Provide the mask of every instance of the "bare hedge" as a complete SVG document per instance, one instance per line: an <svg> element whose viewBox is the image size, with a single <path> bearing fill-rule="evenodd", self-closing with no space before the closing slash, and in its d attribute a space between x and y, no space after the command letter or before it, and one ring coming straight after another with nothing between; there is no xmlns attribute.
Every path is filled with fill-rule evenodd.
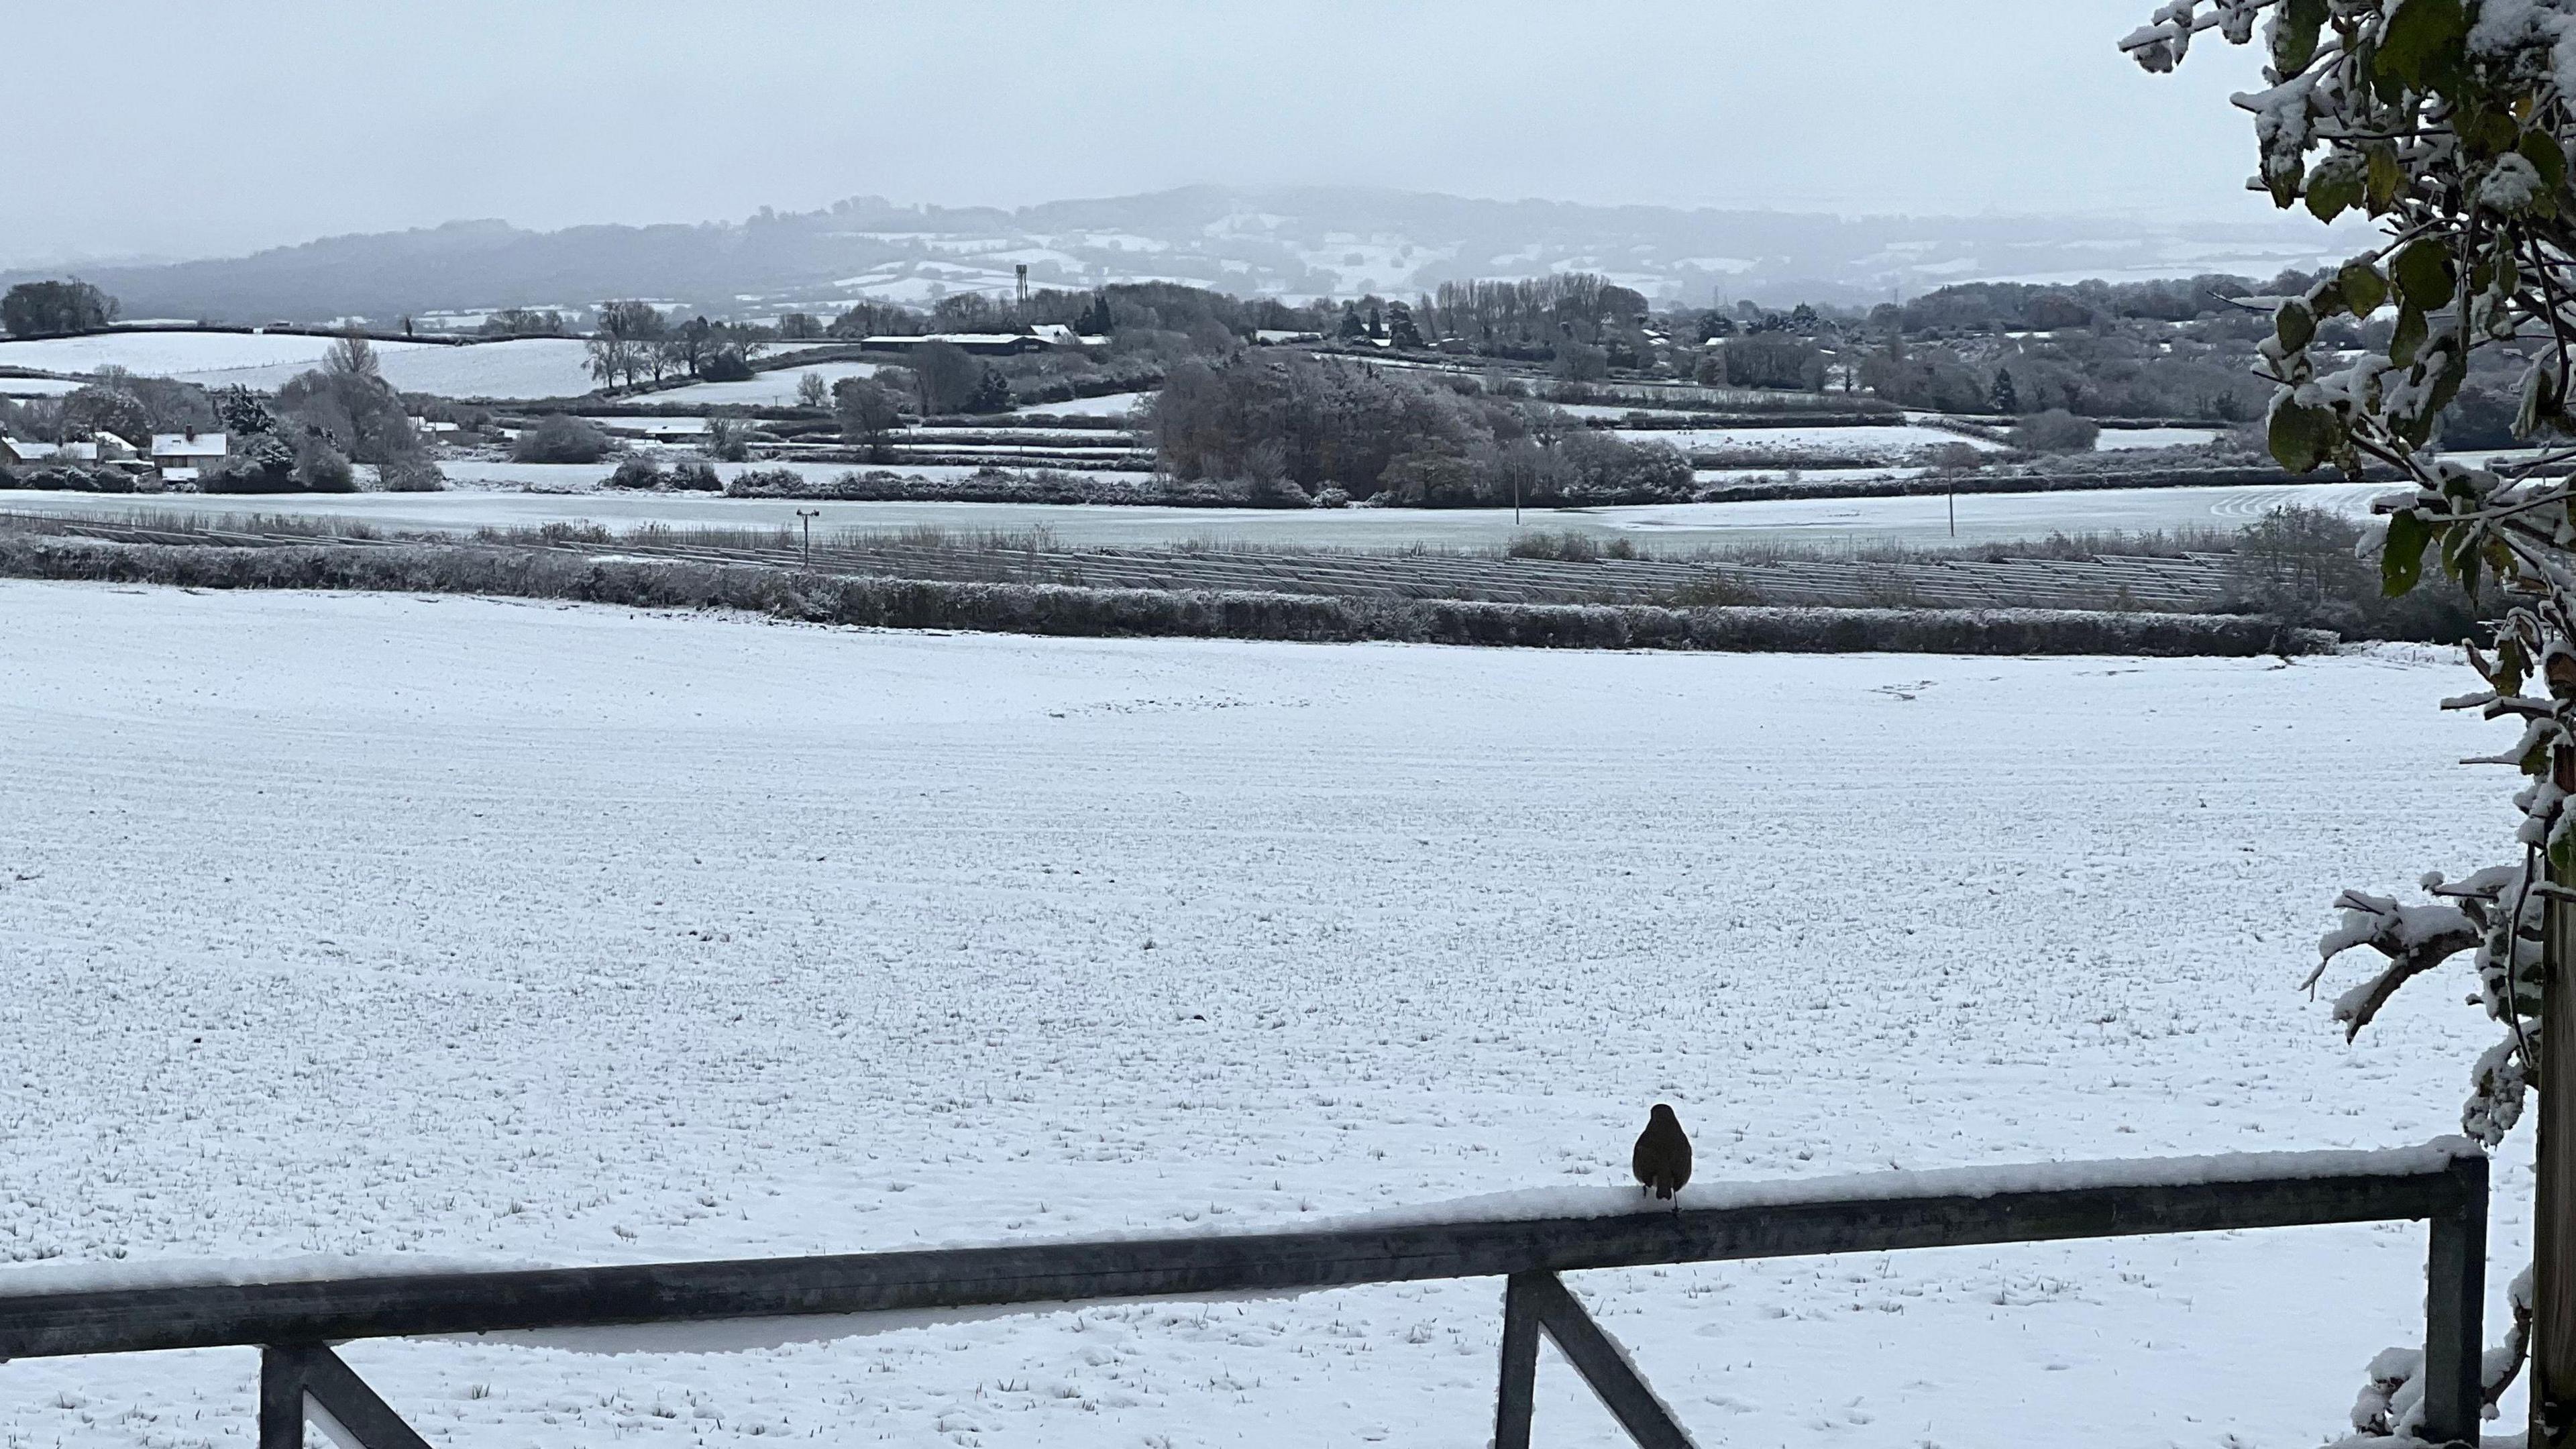
<svg viewBox="0 0 2576 1449"><path fill-rule="evenodd" d="M650 608L726 608L815 623L1069 636L1195 637L1323 642L1392 641L1511 647L1821 653L2073 654L2246 656L2332 648L2334 636L2252 616L2029 610L1937 610L1559 605L1301 595L1261 592L1113 589L826 576L788 569L686 562L595 559L573 552L465 545L227 547L130 544L0 532L0 576L231 589L312 589L441 592L562 599Z"/></svg>

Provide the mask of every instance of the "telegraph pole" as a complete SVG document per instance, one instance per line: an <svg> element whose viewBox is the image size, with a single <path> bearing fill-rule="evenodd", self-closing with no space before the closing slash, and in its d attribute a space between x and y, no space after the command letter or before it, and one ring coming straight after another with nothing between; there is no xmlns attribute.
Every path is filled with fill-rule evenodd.
<svg viewBox="0 0 2576 1449"><path fill-rule="evenodd" d="M800 508L795 511L803 524L803 567L805 571L811 572L811 529L813 520L819 516L820 509L811 510Z"/></svg>

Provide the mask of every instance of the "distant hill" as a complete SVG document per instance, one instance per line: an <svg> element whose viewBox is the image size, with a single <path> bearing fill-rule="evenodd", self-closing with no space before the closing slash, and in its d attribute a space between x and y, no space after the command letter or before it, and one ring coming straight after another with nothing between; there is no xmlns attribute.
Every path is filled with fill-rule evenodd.
<svg viewBox="0 0 2576 1449"><path fill-rule="evenodd" d="M607 297L642 296L732 316L834 311L864 297L918 303L955 290L1008 290L1025 262L1034 287L1166 278L1242 294L1411 296L1445 280L1595 270L1663 301L1704 305L1716 298L1869 304L1959 281L2121 279L2231 272L2259 277L2349 254L2359 233L2330 234L2302 216L2231 224L2155 223L2132 218L1849 218L1781 213L1492 201L1358 188L1193 189L1006 209L908 206L866 196L803 215L765 212L739 224L590 226L535 233L495 221L461 221L426 230L337 237L237 258L74 270L122 299L126 317L251 322L424 316L518 305L580 307ZM0 284L48 274L0 273Z"/></svg>

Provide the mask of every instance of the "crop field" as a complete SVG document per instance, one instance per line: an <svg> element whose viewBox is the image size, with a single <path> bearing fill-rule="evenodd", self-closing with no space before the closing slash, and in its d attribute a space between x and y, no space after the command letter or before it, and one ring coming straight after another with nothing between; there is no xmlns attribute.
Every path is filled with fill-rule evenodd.
<svg viewBox="0 0 2576 1449"><path fill-rule="evenodd" d="M1710 1182L2034 1160L2410 1143L2452 1129L2479 1018L2429 991L2349 1048L2296 985L2334 890L2487 863L2502 784L2448 762L2495 746L2492 729L2433 708L2462 671L2415 651L2253 661L1644 655L902 635L470 598L238 594L0 582L0 727L14 743L0 822L0 943L18 988L2 1003L0 1287L224 1258L623 1262L1305 1223L1526 1187L1616 1186L1646 1102L1676 1103ZM2422 1229L2392 1225L1589 1273L1572 1281L1677 1412L1710 1442L2304 1449L2335 1430L2370 1355L2420 1329ZM984 1317L360 1344L347 1354L436 1444L695 1445L770 1439L1010 1447L1269 1444L1480 1446L1489 1432L1500 1285L1466 1282ZM249 1354L0 1364L0 1437L66 1449L247 1443ZM1561 1364L1542 1359L1538 1420L1550 1444L1623 1442ZM2500 1161L2494 1290L2527 1251L2527 1162Z"/></svg>

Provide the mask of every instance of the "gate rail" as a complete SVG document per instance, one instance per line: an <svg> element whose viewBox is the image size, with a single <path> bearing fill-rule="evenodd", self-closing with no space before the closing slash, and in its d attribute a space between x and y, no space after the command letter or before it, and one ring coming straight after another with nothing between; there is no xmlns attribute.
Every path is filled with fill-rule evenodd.
<svg viewBox="0 0 2576 1449"><path fill-rule="evenodd" d="M2429 1221L2422 1440L2475 1445L2479 1422L2488 1161L2470 1143L2450 1138L2421 1148L2054 1164L1689 1188L1681 1206L1596 1215L1370 1223L1296 1232L1195 1235L840 1255L554 1269L450 1272L12 1294L0 1273L0 1359L237 1346L262 1348L260 1449L299 1449L306 1415L324 1412L366 1449L426 1449L422 1441L328 1346L359 1339L1321 1289L1426 1279L1502 1277L1507 1280L1496 1446L1527 1449L1538 1336L1550 1336L1640 1445L1677 1449L1692 1442L1625 1357L1554 1275L1571 1270L2407 1219Z"/></svg>

